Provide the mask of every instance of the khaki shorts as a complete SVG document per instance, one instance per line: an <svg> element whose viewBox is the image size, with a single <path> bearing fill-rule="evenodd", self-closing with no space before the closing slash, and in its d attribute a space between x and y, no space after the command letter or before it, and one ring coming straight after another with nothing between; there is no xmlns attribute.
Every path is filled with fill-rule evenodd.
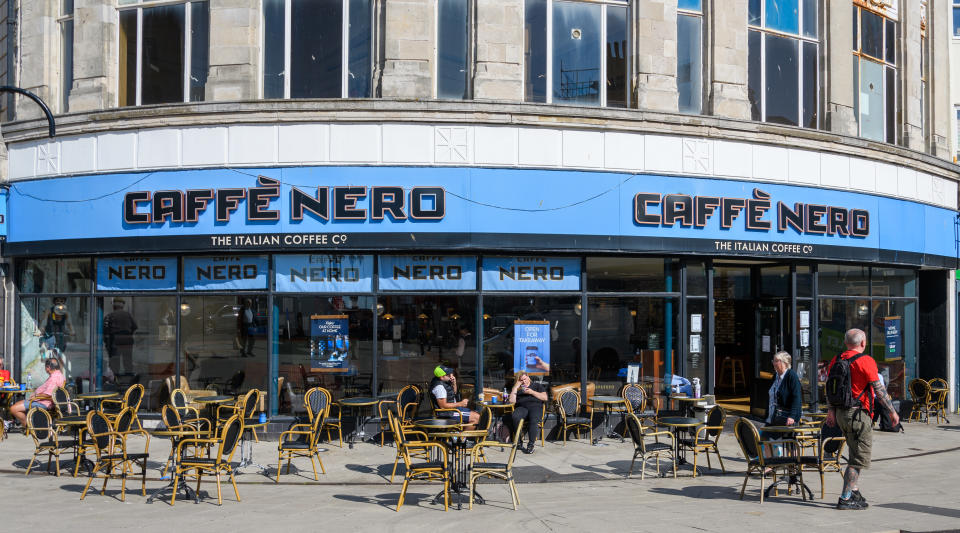
<svg viewBox="0 0 960 533"><path fill-rule="evenodd" d="M836 409L836 420L845 437L848 448L848 465L857 468L869 468L871 462L872 440L872 421L867 411L855 408L853 409Z"/></svg>

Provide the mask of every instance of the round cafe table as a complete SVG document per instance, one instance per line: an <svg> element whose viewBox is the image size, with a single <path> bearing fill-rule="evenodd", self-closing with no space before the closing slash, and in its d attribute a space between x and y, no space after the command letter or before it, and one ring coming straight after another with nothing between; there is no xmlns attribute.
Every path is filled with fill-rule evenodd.
<svg viewBox="0 0 960 533"><path fill-rule="evenodd" d="M429 433L431 438L441 441L448 450L448 469L450 477L450 488L453 493L451 498L456 500L457 509L460 510L465 500L469 503L469 455L467 451L467 439L480 439L486 435L486 430L473 430L451 431L447 428ZM483 497L475 490L474 495L474 503L485 504ZM444 494L442 490L433 500L433 504L442 504ZM450 420L448 419L433 419L437 420Z"/></svg>
<svg viewBox="0 0 960 533"><path fill-rule="evenodd" d="M214 395L212 396L207 396L195 398L193 402L206 406L208 410L208 415L210 422L213 426L217 426L217 419L215 410L216 406L236 400L233 396L225 395Z"/></svg>
<svg viewBox="0 0 960 533"><path fill-rule="evenodd" d="M786 426L777 426L770 425L759 428L763 438L769 438L769 434L782 434L784 439L789 439L796 444L796 453L800 453L801 447L797 438L801 436L807 436L811 437L820 433L821 429L819 426L798 425ZM764 496L767 497L781 485L798 485L805 501L808 494L811 500L814 498L812 491L803 481L800 472L800 457L797 455L797 462L796 466L791 466L790 475L780 477L766 489Z"/></svg>
<svg viewBox="0 0 960 533"><path fill-rule="evenodd" d="M94 410L100 410L100 407L102 400L115 398L119 396L119 393L115 391L92 391L85 393L77 394L74 398L77 400L83 400L92 403L94 407Z"/></svg>
<svg viewBox="0 0 960 533"><path fill-rule="evenodd" d="M696 398L684 395L672 395L669 399L676 401L680 404L680 411L687 416L693 414L693 406L702 400L702 398Z"/></svg>
<svg viewBox="0 0 960 533"><path fill-rule="evenodd" d="M598 404L604 408L604 423L603 430L600 435L594 440L593 444L599 446L606 445L600 442L604 436L611 438L618 438L623 440L622 436L613 432L609 426L610 413L612 408L617 405L624 406L624 398L617 396L593 396L587 399L592 402L595 408Z"/></svg>
<svg viewBox="0 0 960 533"><path fill-rule="evenodd" d="M364 429L364 409L377 404L381 401L377 398L371 397L353 397L341 399L338 403L342 407L350 408L354 412L355 420L355 425L354 429L348 437L348 446L352 449L357 438L363 443L367 435Z"/></svg>
<svg viewBox="0 0 960 533"><path fill-rule="evenodd" d="M657 425L667 427L674 435L673 443L674 447L674 460L678 465L686 463L685 457L679 457L679 432L686 429L692 429L704 424L704 422L696 418L688 417L664 417L657 420Z"/></svg>

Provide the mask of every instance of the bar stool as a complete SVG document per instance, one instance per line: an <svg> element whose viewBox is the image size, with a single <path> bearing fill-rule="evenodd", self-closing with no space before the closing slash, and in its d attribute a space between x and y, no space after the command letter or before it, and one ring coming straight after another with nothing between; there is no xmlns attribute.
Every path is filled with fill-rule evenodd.
<svg viewBox="0 0 960 533"><path fill-rule="evenodd" d="M743 368L742 360L732 358L728 356L723 358L719 374L718 385L722 387L727 387L731 388L733 392L736 392L738 382L746 388L745 376Z"/></svg>

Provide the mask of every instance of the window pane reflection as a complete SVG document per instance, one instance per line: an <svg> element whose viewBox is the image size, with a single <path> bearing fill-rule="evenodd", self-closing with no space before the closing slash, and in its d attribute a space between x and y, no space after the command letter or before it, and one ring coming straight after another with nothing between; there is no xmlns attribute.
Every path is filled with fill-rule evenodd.
<svg viewBox="0 0 960 533"><path fill-rule="evenodd" d="M185 18L185 5L181 4L143 9L142 36L141 105L180 102L184 101L183 84L185 63L184 44Z"/></svg>
<svg viewBox="0 0 960 533"><path fill-rule="evenodd" d="M607 11L607 31L606 54L607 60L606 67L607 71L606 75L607 107L626 107L629 87L627 74L628 64L628 45L627 8L608 6Z"/></svg>
<svg viewBox="0 0 960 533"><path fill-rule="evenodd" d="M438 56L437 73L437 96L441 98L462 99L467 98L467 81L468 67L467 63L469 30L468 25L467 0L439 0L437 29L438 35L437 52Z"/></svg>
<svg viewBox="0 0 960 533"><path fill-rule="evenodd" d="M61 361L64 375L68 383L90 378L89 298L72 296L68 297L20 298L20 316L22 333L20 341L21 382L26 383L29 375L34 387L43 383L48 377L44 368L44 359L55 357Z"/></svg>
<svg viewBox="0 0 960 533"><path fill-rule="evenodd" d="M278 384L279 401L278 412L296 414L304 414L303 395L306 390L319 386L328 389L335 399L371 393L373 358L372 333L373 329L372 296L332 296L276 297L276 332L280 380ZM314 337L311 326L312 317L326 317L347 316L347 335L345 339L332 339L332 350L328 338L321 336ZM329 362L334 359L345 361L339 368L328 365L320 366L319 362Z"/></svg>
<svg viewBox="0 0 960 533"><path fill-rule="evenodd" d="M862 53L867 54L875 58L882 59L884 46L883 35L883 18L878 15L865 10L861 10L861 49Z"/></svg>
<svg viewBox="0 0 960 533"><path fill-rule="evenodd" d="M349 21L349 60L348 97L355 98L366 98L371 96L372 62L371 64L372 4L371 0L350 0Z"/></svg>
<svg viewBox="0 0 960 533"><path fill-rule="evenodd" d="M755 121L759 121L763 119L762 110L762 103L761 99L763 94L762 83L762 34L757 31L748 31L748 97L751 107L751 119Z"/></svg>
<svg viewBox="0 0 960 533"><path fill-rule="evenodd" d="M205 97L205 88L209 71L209 36L208 32L209 24L209 7L208 2L196 2L191 4L191 58L190 89L189 101L203 101Z"/></svg>
<svg viewBox="0 0 960 533"><path fill-rule="evenodd" d="M122 107L136 105L137 67L137 10L132 9L119 12L119 45L118 56L119 72L118 105Z"/></svg>
<svg viewBox="0 0 960 533"><path fill-rule="evenodd" d="M263 62L264 60L263 94L264 98L284 98L284 41L285 37L284 24L284 0L263 0L264 21L263 37L264 41Z"/></svg>
<svg viewBox="0 0 960 533"><path fill-rule="evenodd" d="M600 105L601 17L601 5L556 1L553 5L553 85L552 90L555 103L594 105Z"/></svg>
<svg viewBox="0 0 960 533"><path fill-rule="evenodd" d="M798 126L798 49L799 41L768 34L766 35L765 88L766 118L767 122Z"/></svg>
<svg viewBox="0 0 960 533"><path fill-rule="evenodd" d="M146 389L141 409L155 411L169 401L169 390L164 380L175 377L176 338L176 299L172 296L157 297L143 296L98 297L98 363L100 384L89 384L90 388L124 391L128 386L140 382ZM84 381L78 389L89 390L86 376L78 376Z"/></svg>
<svg viewBox="0 0 960 533"><path fill-rule="evenodd" d="M798 0L765 0L765 27L788 33L799 33L799 9Z"/></svg>
<svg viewBox="0 0 960 533"><path fill-rule="evenodd" d="M587 259L587 270L588 290L593 291L661 292L679 291L679 261L675 259L651 258L634 258L592 257Z"/></svg>
<svg viewBox="0 0 960 533"><path fill-rule="evenodd" d="M679 96L679 112L697 114L701 113L701 73L702 69L701 46L701 17L678 14L678 69L677 80Z"/></svg>
<svg viewBox="0 0 960 533"><path fill-rule="evenodd" d="M268 370L267 319L268 315L266 296L186 296L182 298L181 319L181 351L183 355L181 371L188 381L191 389L206 389L232 395L241 394L252 388L258 388L266 395Z"/></svg>
<svg viewBox="0 0 960 533"><path fill-rule="evenodd" d="M513 368L514 354L514 321L519 320L544 320L550 322L550 375L544 379L555 385L580 381L581 323L580 296L533 297L529 296L486 296L484 300L484 322L483 326L484 352L484 387L500 390L509 382Z"/></svg>
<svg viewBox="0 0 960 533"><path fill-rule="evenodd" d="M333 98L341 96L342 26L342 0L322 0L312 1L296 0L291 3L291 49L290 98Z"/></svg>
<svg viewBox="0 0 960 533"><path fill-rule="evenodd" d="M884 129L884 112L883 65L865 59L860 61L860 93L859 97L860 125L861 137L881 142L885 140Z"/></svg>
<svg viewBox="0 0 960 533"><path fill-rule="evenodd" d="M547 27L546 0L525 0L525 13L524 34L525 52L524 57L525 101L532 102L546 102L546 72L547 44L546 31Z"/></svg>

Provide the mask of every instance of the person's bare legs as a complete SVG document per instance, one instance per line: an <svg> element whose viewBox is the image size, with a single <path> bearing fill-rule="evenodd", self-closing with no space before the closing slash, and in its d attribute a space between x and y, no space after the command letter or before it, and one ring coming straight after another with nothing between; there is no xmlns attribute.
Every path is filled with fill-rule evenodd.
<svg viewBox="0 0 960 533"><path fill-rule="evenodd" d="M22 400L13 405L10 409L10 413L19 421L21 425L26 425L26 413L25 402Z"/></svg>

